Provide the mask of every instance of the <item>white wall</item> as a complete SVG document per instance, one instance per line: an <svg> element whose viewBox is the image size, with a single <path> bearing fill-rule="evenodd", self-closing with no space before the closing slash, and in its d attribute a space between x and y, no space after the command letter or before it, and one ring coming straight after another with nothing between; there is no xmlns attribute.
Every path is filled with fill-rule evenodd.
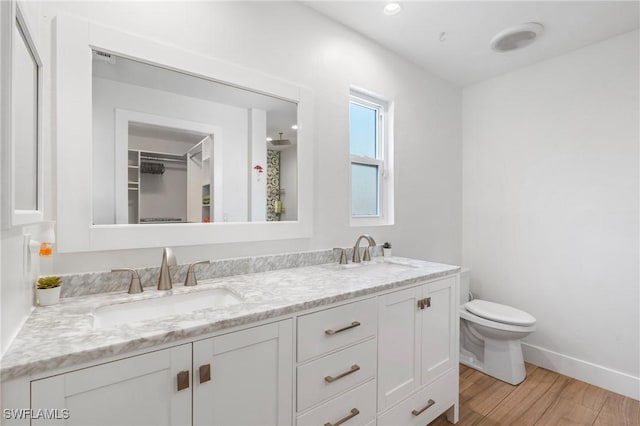
<svg viewBox="0 0 640 426"><path fill-rule="evenodd" d="M36 256L29 271L25 269L25 258L23 254L23 233L28 233L37 228L33 226L20 226L9 230L2 230L0 235L0 355L3 354L29 314L33 305L33 283L40 270L40 259ZM41 51L39 53L46 67L49 62L48 52L44 51L45 46L41 21L41 5L37 3L26 2L23 9L34 39ZM48 134L43 134L43 155L45 163L50 164L50 138ZM44 180L45 192L49 194L48 200L52 195L52 188L49 181ZM45 110L43 116L45 127L49 125L50 113ZM43 90L47 90L48 83L45 78ZM45 173L51 173L49 168Z"/></svg>
<svg viewBox="0 0 640 426"><path fill-rule="evenodd" d="M30 284L30 276L23 273L23 247L22 228L10 231L3 231L1 248L2 256L1 263L2 279L0 289L0 297L2 302L0 328L0 353L4 353L13 338L30 312L32 304L33 291Z"/></svg>
<svg viewBox="0 0 640 426"><path fill-rule="evenodd" d="M216 244L194 247L179 247L175 250L179 263L205 258L221 258L352 245L359 234L369 232L380 242L393 241L396 254L457 264L461 257L461 91L363 37L325 18L303 5L293 2L43 2L43 21L47 26L57 13L66 12L187 49L239 64L282 79L310 87L314 93L316 135L315 139L314 238L245 244ZM396 225L370 228L349 228L348 98L350 85L366 88L392 99L396 106L395 134L396 160ZM159 265L161 251L152 249L56 255L53 267L54 272L72 272L84 270L102 270L115 266Z"/></svg>
<svg viewBox="0 0 640 426"><path fill-rule="evenodd" d="M472 289L482 298L515 306L531 313L537 318L537 331L526 339L525 356L533 362L640 399L639 238L639 83L639 33L635 31L466 88L463 92L463 263L472 268Z"/></svg>
<svg viewBox="0 0 640 426"><path fill-rule="evenodd" d="M168 162L164 164L165 170L163 174L140 173L140 211L139 215L140 219L159 218L174 218L187 222L187 169L186 164Z"/></svg>

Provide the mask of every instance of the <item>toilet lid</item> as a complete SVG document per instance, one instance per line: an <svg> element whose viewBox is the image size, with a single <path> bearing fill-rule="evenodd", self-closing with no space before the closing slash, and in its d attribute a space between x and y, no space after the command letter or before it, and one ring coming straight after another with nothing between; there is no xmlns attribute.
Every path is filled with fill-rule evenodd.
<svg viewBox="0 0 640 426"><path fill-rule="evenodd" d="M536 323L536 319L531 315L525 312L512 307L496 303L476 299L468 302L464 305L466 310L480 317L490 320L506 324L526 326L534 325Z"/></svg>

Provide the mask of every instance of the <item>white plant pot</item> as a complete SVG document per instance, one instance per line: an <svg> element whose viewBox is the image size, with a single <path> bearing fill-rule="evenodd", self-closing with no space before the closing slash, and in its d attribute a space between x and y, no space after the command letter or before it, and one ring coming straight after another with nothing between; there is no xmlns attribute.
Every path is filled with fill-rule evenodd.
<svg viewBox="0 0 640 426"><path fill-rule="evenodd" d="M38 304L41 306L47 306L56 304L59 302L61 286L56 287L48 289L37 289L37 294Z"/></svg>
<svg viewBox="0 0 640 426"><path fill-rule="evenodd" d="M383 248L383 256L386 257L391 257L392 255L392 249L390 248Z"/></svg>

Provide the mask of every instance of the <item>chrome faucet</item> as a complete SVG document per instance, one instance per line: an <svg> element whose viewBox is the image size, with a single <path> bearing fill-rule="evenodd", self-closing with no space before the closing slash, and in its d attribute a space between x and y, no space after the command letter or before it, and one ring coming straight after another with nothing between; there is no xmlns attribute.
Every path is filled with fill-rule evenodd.
<svg viewBox="0 0 640 426"><path fill-rule="evenodd" d="M163 252L162 262L160 268L160 272L157 289L160 290L168 290L172 289L172 281L169 266L177 266L176 258L171 248L165 248Z"/></svg>
<svg viewBox="0 0 640 426"><path fill-rule="evenodd" d="M352 260L353 263L359 263L361 262L359 250L360 241L364 238L368 241L368 247L365 247L364 254L362 260L365 261L370 261L371 259L369 249L370 247L374 247L376 244L375 240L368 234L364 234L359 236L357 240L353 249L353 253Z"/></svg>

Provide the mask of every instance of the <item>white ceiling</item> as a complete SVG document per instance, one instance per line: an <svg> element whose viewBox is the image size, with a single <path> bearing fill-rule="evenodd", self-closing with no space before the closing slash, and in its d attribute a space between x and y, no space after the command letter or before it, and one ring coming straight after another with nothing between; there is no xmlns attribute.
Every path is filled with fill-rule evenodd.
<svg viewBox="0 0 640 426"><path fill-rule="evenodd" d="M403 10L395 16L387 16L383 14L384 1L312 1L305 4L332 19L364 35L442 78L461 86L466 86L545 59L636 29L640 27L640 1L509 1L501 2L479 1L402 1ZM489 44L492 37L503 29L527 22L538 22L544 25L545 31L534 44L516 51L498 53L491 50ZM446 32L445 42L440 41L441 32Z"/></svg>

